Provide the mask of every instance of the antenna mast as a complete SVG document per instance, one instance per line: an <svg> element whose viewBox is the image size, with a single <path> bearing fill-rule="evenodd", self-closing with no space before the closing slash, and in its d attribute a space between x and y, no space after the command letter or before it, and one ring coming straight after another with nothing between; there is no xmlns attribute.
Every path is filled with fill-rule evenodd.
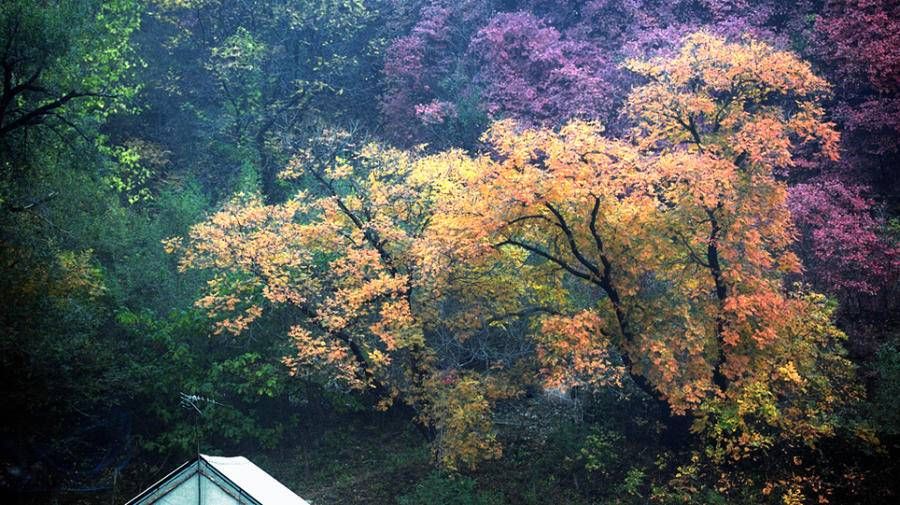
<svg viewBox="0 0 900 505"><path fill-rule="evenodd" d="M201 406L217 405L224 406L224 405L212 399L193 394L190 395L182 392L179 395L181 406L188 409L193 409L195 412L195 433L196 455L199 460L200 453L200 435L199 424L200 418L204 416L206 408L201 408Z"/></svg>

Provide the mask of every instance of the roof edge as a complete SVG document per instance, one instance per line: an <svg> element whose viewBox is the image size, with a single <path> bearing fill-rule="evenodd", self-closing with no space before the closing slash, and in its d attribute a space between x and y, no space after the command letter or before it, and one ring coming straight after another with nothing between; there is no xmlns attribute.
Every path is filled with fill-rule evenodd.
<svg viewBox="0 0 900 505"><path fill-rule="evenodd" d="M170 472L127 502L123 505L131 505L135 504L140 500L159 489L163 484L182 472L188 468L193 464L199 461L199 457L195 457L183 463L174 470Z"/></svg>

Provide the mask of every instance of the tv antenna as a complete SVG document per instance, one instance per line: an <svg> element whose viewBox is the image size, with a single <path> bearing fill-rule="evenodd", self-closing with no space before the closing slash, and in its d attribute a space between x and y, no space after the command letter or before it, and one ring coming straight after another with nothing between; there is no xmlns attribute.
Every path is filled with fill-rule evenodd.
<svg viewBox="0 0 900 505"><path fill-rule="evenodd" d="M194 394L188 394L180 391L179 396L181 406L187 409L195 411L195 424L194 428L195 434L195 439L197 458L200 454L200 434L199 423L201 416L202 418L212 405L227 406L209 398Z"/></svg>

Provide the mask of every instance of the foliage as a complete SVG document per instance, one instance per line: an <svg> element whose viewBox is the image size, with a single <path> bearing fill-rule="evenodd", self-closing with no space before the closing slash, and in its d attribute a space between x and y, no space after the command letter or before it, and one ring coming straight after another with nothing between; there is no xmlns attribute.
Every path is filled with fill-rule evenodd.
<svg viewBox="0 0 900 505"><path fill-rule="evenodd" d="M794 36L809 30L810 2L681 1L671 2L644 1L612 2L604 0L542 0L515 2L472 0L461 3L431 0L410 9L419 14L410 21L411 28L394 39L385 56L384 70L388 88L382 100L382 110L391 127L390 137L409 145L424 141L442 147L448 131L467 148L475 140L460 134L451 120L454 112L475 100L477 108L498 119L513 117L522 122L555 127L572 118L600 119L613 128L622 126L616 113L633 81L616 66L626 58L672 49L686 35L704 25L724 35L739 36L745 33L781 41L788 34ZM416 116L419 110L444 110L445 129L422 128ZM461 123L470 130L481 125Z"/></svg>
<svg viewBox="0 0 900 505"><path fill-rule="evenodd" d="M0 6L0 368L5 408L0 429L0 501L15 503L119 503L196 451L245 454L315 503L544 503L548 496L562 503L894 503L897 442L897 135L897 2L884 0L628 0L414 0L113 0L4 1ZM202 396L197 410L179 404L180 393Z"/></svg>
<svg viewBox="0 0 900 505"><path fill-rule="evenodd" d="M599 429L586 437L584 446L581 450L581 454L585 459L585 469L591 472L599 472L601 475L608 474L610 467L618 462L618 456L617 449L621 442L621 435L615 432L603 429Z"/></svg>
<svg viewBox="0 0 900 505"><path fill-rule="evenodd" d="M481 0L468 0L464 2L451 2L440 0L422 4L409 34L393 40L385 51L383 69L386 90L380 101L380 108L387 121L389 138L406 145L411 145L426 139L437 143L438 148L456 145L471 145L474 141L472 132L480 132L484 123L483 113L477 99L478 91L470 86L462 65L455 61L458 49L471 36L472 22L487 14L489 5ZM446 136L454 141L448 145ZM422 132L433 132L426 136Z"/></svg>
<svg viewBox="0 0 900 505"><path fill-rule="evenodd" d="M873 420L883 433L896 436L900 424L897 392L900 388L900 354L896 348L895 344L886 343L878 352L874 366L878 374L878 381L876 389L871 399L874 411L872 416Z"/></svg>
<svg viewBox="0 0 900 505"><path fill-rule="evenodd" d="M486 111L493 117L511 117L526 122L555 125L573 118L606 119L612 115L616 93L613 82L615 67L596 46L580 40L564 40L556 29L546 26L538 19L528 13L514 13L497 15L472 38L469 49L480 61L478 79L483 86L482 98Z"/></svg>
<svg viewBox="0 0 900 505"><path fill-rule="evenodd" d="M550 385L617 385L626 377L654 398L659 395L674 414L694 413L694 430L709 437L712 459L753 457L777 444L813 445L840 427L841 412L860 398L852 367L840 346L844 336L833 324L833 310L821 295L784 291L785 274L799 271L798 261L790 249L793 234L785 184L776 175L792 167L795 142L818 147L825 157L836 157L837 134L823 118L816 97L828 87L795 57L753 40L739 46L702 33L689 37L676 57L628 64L651 80L629 96L629 107L638 121L634 144L602 138L598 125L572 122L557 133L544 130L522 130L509 123L496 124L486 137L497 158L475 158L478 169L468 170L465 188L448 201L430 227L435 241L451 263L494 264L498 270L513 260L533 288L525 302L551 314L538 319L538 348ZM790 109L773 106L773 94L797 100Z"/></svg>
<svg viewBox="0 0 900 505"><path fill-rule="evenodd" d="M353 390L374 390L383 409L397 396L418 411L420 421L436 430L436 458L450 470L500 455L487 413L506 388L489 393L492 377L440 368L441 355L428 337L447 324L472 328L471 300L494 299L479 311L497 323L489 309L503 309L534 318L536 353L550 386L617 386L627 377L674 415L694 414L694 431L707 435L713 461L738 460L781 444L809 446L836 433L842 410L859 400L851 366L839 345L845 336L833 325L833 311L822 296L783 288L786 274L799 272L799 262L790 249L793 234L785 183L776 176L792 168L796 149L835 159L838 136L818 103L828 86L795 56L754 40L735 45L703 32L688 37L675 57L629 62L629 68L651 80L631 93L627 105L637 124L632 142L605 139L598 124L573 122L559 131L518 129L512 122L497 123L485 137L496 157L469 157L455 151L423 158L366 144L353 156L349 134L333 133L295 157L281 177L310 180L319 192L302 191L282 205L266 205L257 197L240 195L207 221L193 227L187 241L172 239L167 247L181 255L180 268L212 270L208 294L196 303L219 321L217 333L243 334L264 314L263 306L291 306L296 321L288 332L298 351L284 360L295 373L317 372ZM453 297L454 311L448 313L444 294L457 292L457 274L466 278L467 294ZM601 470L606 463L589 456L588 470Z"/></svg>
<svg viewBox="0 0 900 505"><path fill-rule="evenodd" d="M152 14L155 29L149 50L159 62L147 81L158 82L150 91L156 98L151 117L161 113L164 129L148 140L161 144L174 153L176 161L193 164L192 174L218 199L234 191L241 168L248 164L258 174L263 192L270 198L282 197L276 176L287 160L284 147L303 135L304 127L318 118L346 110L363 109L372 101L360 94L368 86L363 75L374 73L372 60L381 48L371 33L377 14L364 2L349 0L290 2L273 1L245 2L227 1L156 2ZM192 138L205 148L199 152L173 142L167 132L175 132L178 138Z"/></svg>
<svg viewBox="0 0 900 505"><path fill-rule="evenodd" d="M139 61L131 44L132 33L140 26L140 14L137 2L129 0L105 2L87 0L54 2L42 5L27 1L4 2L0 9L0 31L3 35L2 63L4 76L0 113L0 152L3 156L0 178L4 183L20 179L29 171L27 154L55 142L55 138L77 133L83 137L112 114L126 111L139 88L133 81L134 70ZM0 201L5 203L16 195L0 194Z"/></svg>
<svg viewBox="0 0 900 505"><path fill-rule="evenodd" d="M530 279L540 278L552 301L578 300L579 286L560 281L560 271L587 283L604 296L586 300L587 306L564 302L551 310L571 313L543 318L542 331L551 338L544 350L554 383L602 379L616 383L622 373L613 356L621 355L624 367L641 385L649 380L677 413L695 408L716 389L736 392L767 355L792 310L802 315L804 308L782 295L779 272L797 271L797 260L790 251L791 226L784 185L775 178L774 170L792 165L790 131L811 142L820 142L826 155L835 156L836 133L820 119L821 111L813 100L798 102L796 116L786 118L778 109L758 107L774 93L812 96L826 85L793 57L754 41L745 46L731 45L702 33L689 38L676 59L632 63L632 68L654 79L629 97L630 107L641 121L638 145L651 151L648 155L626 143L603 139L596 124L572 123L557 134L543 130L517 131L509 122L496 125L487 137L500 160L480 158L466 189L441 212L432 227L438 242L445 242L457 261L502 261L508 250L521 251L540 261L523 263Z"/></svg>
<svg viewBox="0 0 900 505"><path fill-rule="evenodd" d="M505 503L501 494L490 492L480 492L475 489L475 482L467 477L450 476L436 472L431 474L417 484L413 492L397 498L397 504L402 505L423 505L437 503L452 505L499 505Z"/></svg>
<svg viewBox="0 0 900 505"><path fill-rule="evenodd" d="M417 252L418 243L431 215L430 206L445 182L434 178L433 169L444 169L428 158L418 162L402 151L367 144L355 155L347 154L347 132L326 132L321 144L300 152L281 175L283 179L309 178L321 193L300 192L282 205L265 205L258 197L239 194L206 222L193 226L187 241L176 238L167 241L168 250L180 253L180 269L210 269L214 276L208 283L208 294L196 303L217 320L215 333L241 335L264 314L265 306L287 312L292 321L287 333L297 351L283 359L293 375L318 378L333 387L374 393L379 409L389 408L396 398L418 410L420 421L438 430L437 458L451 468L458 460L468 465L500 454L492 440L491 420L485 416L491 400L506 393L497 387L491 395L476 376L456 379L453 371L434 369L434 352L426 341L427 327L437 325L436 307L428 308L430 291L422 288L427 269Z"/></svg>
<svg viewBox="0 0 900 505"><path fill-rule="evenodd" d="M116 316L127 336L131 350L138 359L129 371L141 394L133 400L142 404L146 414L141 424L165 423L169 428L160 436L140 441L146 450L163 454L175 452L188 455L198 446L205 447L227 444L236 445L247 442L271 448L281 441L285 431L297 422L292 415L284 411L279 398L284 396L288 376L274 357L278 352L268 352L268 360L253 350L238 354L233 351L223 353L211 348L205 320L199 312L170 313L164 320L157 320L149 313L122 312ZM202 414L175 401L179 393L198 395L212 402L197 402Z"/></svg>
<svg viewBox="0 0 900 505"><path fill-rule="evenodd" d="M826 177L795 185L791 190L789 201L793 218L802 234L801 247L806 248L804 257L811 259L805 265L816 273L817 284L832 292L860 292L868 294L875 294L888 285L898 272L898 250L879 235L881 224L872 214L872 201L864 196L864 190L861 186L848 185L836 178Z"/></svg>
<svg viewBox="0 0 900 505"><path fill-rule="evenodd" d="M882 141L878 136L886 131L888 138L898 133L898 109L897 94L900 89L900 60L898 26L899 5L892 1L870 1L840 0L829 2L822 17L817 22L818 36L820 44L818 49L829 62L845 88L851 95L841 112L850 133L869 137L860 139L868 148L877 151L896 151L896 143Z"/></svg>

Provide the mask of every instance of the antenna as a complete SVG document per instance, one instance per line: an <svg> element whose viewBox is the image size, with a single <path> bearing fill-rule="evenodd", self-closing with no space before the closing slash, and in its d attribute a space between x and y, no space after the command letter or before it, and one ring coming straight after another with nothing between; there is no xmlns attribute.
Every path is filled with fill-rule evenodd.
<svg viewBox="0 0 900 505"><path fill-rule="evenodd" d="M179 393L180 405L185 408L194 410L196 414L195 419L195 436L196 452L198 459L200 454L200 440L199 419L203 417L208 406L213 405L226 406L210 398L194 394L187 394L182 392Z"/></svg>

